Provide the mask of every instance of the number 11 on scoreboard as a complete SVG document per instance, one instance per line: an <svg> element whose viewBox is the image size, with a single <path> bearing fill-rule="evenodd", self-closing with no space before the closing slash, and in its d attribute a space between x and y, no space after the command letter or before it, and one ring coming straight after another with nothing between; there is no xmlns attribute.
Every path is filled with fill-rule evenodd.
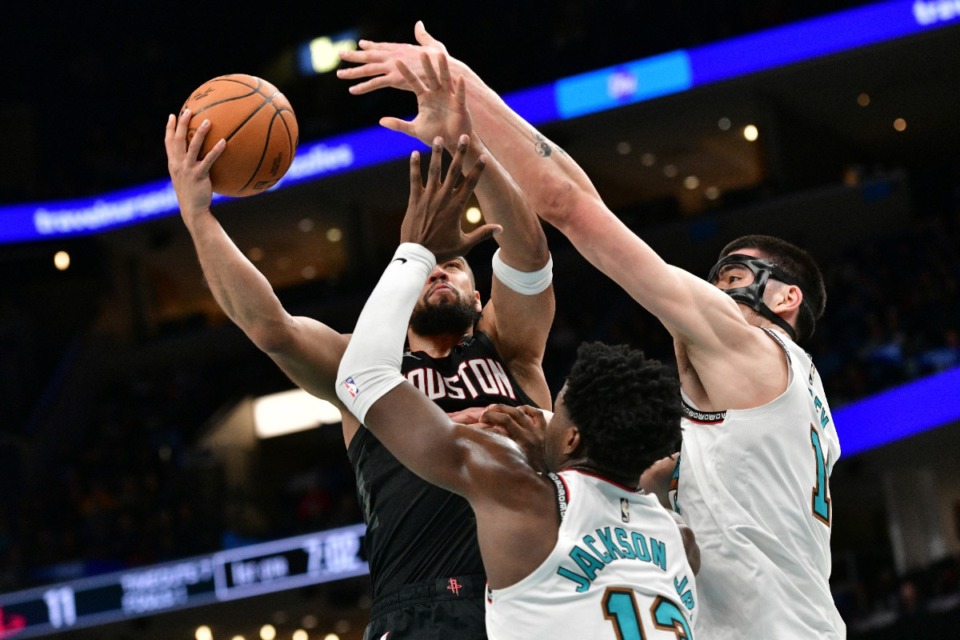
<svg viewBox="0 0 960 640"><path fill-rule="evenodd" d="M44 593L43 597L48 609L48 613L50 624L55 628L59 628L65 626L73 626L76 622L76 609L73 589L69 585L48 590Z"/></svg>

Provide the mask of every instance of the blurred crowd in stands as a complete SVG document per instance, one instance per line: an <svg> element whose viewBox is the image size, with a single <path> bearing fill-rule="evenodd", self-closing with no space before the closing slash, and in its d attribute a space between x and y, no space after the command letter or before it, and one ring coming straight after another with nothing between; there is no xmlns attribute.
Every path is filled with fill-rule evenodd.
<svg viewBox="0 0 960 640"><path fill-rule="evenodd" d="M848 637L852 640L911 640L915 638L953 638L960 627L960 558L948 557L924 569L897 576L890 566L882 566L868 579L858 580L850 591L839 592L835 588L834 595L838 607L848 626Z"/></svg>

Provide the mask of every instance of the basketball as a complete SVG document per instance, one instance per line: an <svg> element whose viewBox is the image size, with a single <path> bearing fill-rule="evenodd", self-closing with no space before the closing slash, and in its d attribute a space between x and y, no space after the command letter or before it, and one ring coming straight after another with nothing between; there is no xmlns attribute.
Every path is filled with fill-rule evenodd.
<svg viewBox="0 0 960 640"><path fill-rule="evenodd" d="M185 102L180 113L189 108L192 114L187 135L189 141L205 118L211 125L200 153L201 158L222 138L226 140L226 147L212 167L210 175L214 192L230 197L246 197L260 193L273 186L285 175L293 160L298 144L298 124L293 110L287 98L272 84L260 78L244 74L230 74L211 79L196 89Z"/></svg>

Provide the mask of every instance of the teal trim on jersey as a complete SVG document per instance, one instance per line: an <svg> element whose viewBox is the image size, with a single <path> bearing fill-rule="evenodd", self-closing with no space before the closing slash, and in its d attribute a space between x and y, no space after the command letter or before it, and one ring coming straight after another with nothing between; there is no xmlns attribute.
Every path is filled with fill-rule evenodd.
<svg viewBox="0 0 960 640"><path fill-rule="evenodd" d="M690 623L687 620L681 609L673 602L664 598L659 597L652 609L653 616L658 629L669 630L674 631L675 635L678 640L693 640L693 635Z"/></svg>
<svg viewBox="0 0 960 640"><path fill-rule="evenodd" d="M812 504L812 508L814 515L828 526L830 525L830 501L828 495L828 482L827 465L821 443L819 432L812 425L810 430L812 447L815 455L816 465L817 483L813 490Z"/></svg>
<svg viewBox="0 0 960 640"><path fill-rule="evenodd" d="M643 632L635 599L632 591L608 589L603 600L604 616L613 623L616 628L618 640L644 640L645 636Z"/></svg>

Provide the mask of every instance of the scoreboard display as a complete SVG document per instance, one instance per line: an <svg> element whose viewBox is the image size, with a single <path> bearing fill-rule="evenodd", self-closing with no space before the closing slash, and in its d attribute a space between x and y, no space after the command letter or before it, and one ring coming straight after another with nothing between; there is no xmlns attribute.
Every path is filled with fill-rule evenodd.
<svg viewBox="0 0 960 640"><path fill-rule="evenodd" d="M346 527L218 552L213 554L0 595L0 640L38 637L94 625L109 623L201 605L238 599L358 576L368 573L368 566L362 555L365 525L359 524Z"/></svg>

